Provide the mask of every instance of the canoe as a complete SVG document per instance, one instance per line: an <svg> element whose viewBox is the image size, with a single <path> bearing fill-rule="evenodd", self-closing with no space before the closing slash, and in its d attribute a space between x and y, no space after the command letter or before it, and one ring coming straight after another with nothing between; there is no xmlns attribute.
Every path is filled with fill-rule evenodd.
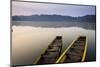
<svg viewBox="0 0 100 67"><path fill-rule="evenodd" d="M55 63L66 63L77 62L81 62L85 61L87 49L87 40L86 36L80 36L76 38L65 50L58 59Z"/></svg>
<svg viewBox="0 0 100 67"><path fill-rule="evenodd" d="M62 45L62 36L56 36L56 37L48 47L44 52L45 53L41 54L42 55L38 58L37 59L34 63L35 64L50 64L55 63L60 56L61 55Z"/></svg>

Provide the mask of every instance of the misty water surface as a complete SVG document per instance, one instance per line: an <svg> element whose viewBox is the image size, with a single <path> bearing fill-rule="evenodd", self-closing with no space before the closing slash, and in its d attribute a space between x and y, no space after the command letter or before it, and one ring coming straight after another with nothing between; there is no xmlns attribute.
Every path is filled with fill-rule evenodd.
<svg viewBox="0 0 100 67"><path fill-rule="evenodd" d="M33 64L33 63L37 58L40 54L41 56L41 52L48 47L48 46L53 40L56 36L62 36L63 40L63 48L62 53L64 49L69 45L70 45L71 42L80 35L85 36L87 36L88 40L88 52L87 50L88 61L94 61L95 59L95 30L91 29L86 29L82 27L78 26L80 27L75 26L74 28L74 26L68 27L54 27L56 28L50 27L51 28L47 27L41 27L31 26L21 25L15 26L16 25L12 26L13 31L12 34L12 63L15 65L22 65Z"/></svg>

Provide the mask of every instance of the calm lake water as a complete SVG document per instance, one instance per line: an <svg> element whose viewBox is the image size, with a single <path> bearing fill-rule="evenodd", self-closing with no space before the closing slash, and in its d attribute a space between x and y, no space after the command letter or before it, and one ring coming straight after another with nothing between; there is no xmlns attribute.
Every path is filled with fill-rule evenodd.
<svg viewBox="0 0 100 67"><path fill-rule="evenodd" d="M13 29L12 36L12 64L17 65L22 65L33 64L33 62L38 58L36 57L40 56L42 51L48 47L48 46L53 40L56 36L62 36L63 40L63 48L62 53L69 44L70 46L70 43L80 35L87 36L88 40L88 46L87 53L88 61L94 61L96 59L95 46L96 45L95 42L96 42L95 39L95 30L91 29L86 29L82 27L78 26L80 27L73 26L69 27L56 27L58 28L49 27L51 28L47 27L43 27L29 26L23 25L19 26L19 25L17 26L13 25L12 28Z"/></svg>

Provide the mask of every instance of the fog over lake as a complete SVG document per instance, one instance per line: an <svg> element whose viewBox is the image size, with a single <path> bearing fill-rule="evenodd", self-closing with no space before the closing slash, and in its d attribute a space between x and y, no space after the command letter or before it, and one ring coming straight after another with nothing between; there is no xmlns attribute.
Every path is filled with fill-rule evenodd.
<svg viewBox="0 0 100 67"><path fill-rule="evenodd" d="M14 21L13 20L12 25L19 26L26 26L39 27L53 28L66 27L81 27L85 29L95 30L96 24L95 26L95 22L90 23L92 22L73 22L61 21L63 22L59 21L61 22L57 21L51 21L53 22L49 21Z"/></svg>
<svg viewBox="0 0 100 67"><path fill-rule="evenodd" d="M66 49L69 44L70 46L70 43L80 35L85 36L88 38L88 46L87 53L88 61L92 61L95 60L96 55L95 52L95 30L96 29L92 29L93 26L92 25L94 24L90 23L91 24L86 23L82 24L83 23L79 23L79 25L71 23L68 24L68 27L64 24L59 23L59 21L57 26L56 24L58 23L52 24L48 26L49 21L48 23L47 21L47 24L44 22L44 24L39 22L39 24L37 23L33 23L29 22L30 25L29 26L26 22L22 22L21 20L20 25L16 25L18 24L12 26L13 31L12 34L12 63L15 65L22 65L33 64L33 62L38 58L36 57L40 56L42 51L48 47L48 46L53 40L56 36L62 36L63 40L63 48L62 52ZM45 25L47 25L47 26L42 26ZM15 21L14 21L12 22L17 22ZM56 27L54 27L55 25L56 25ZM59 24L61 25L60 27ZM95 26L93 27L95 28ZM52 27L49 27L50 26Z"/></svg>

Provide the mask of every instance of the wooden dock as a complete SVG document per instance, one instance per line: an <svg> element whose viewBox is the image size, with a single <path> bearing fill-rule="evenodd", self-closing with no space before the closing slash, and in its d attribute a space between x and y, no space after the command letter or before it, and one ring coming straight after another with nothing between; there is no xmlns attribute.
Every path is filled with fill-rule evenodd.
<svg viewBox="0 0 100 67"><path fill-rule="evenodd" d="M56 62L57 63L66 63L77 62L81 62L85 61L87 49L87 40L86 36L80 36L72 42L69 46L70 47L67 47L65 51L64 51Z"/></svg>
<svg viewBox="0 0 100 67"><path fill-rule="evenodd" d="M37 59L34 63L35 64L51 64L56 62L60 56L61 55L62 45L62 37L61 36L57 36L53 41L48 47L43 54L40 54L42 55L38 58Z"/></svg>

